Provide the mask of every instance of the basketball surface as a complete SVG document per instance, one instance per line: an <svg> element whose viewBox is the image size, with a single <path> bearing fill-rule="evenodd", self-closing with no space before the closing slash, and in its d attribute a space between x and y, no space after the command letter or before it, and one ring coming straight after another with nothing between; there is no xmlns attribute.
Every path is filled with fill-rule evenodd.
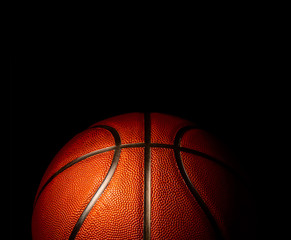
<svg viewBox="0 0 291 240"><path fill-rule="evenodd" d="M45 239L201 239L207 240L216 239L253 239L252 231L252 212L250 207L251 203L248 190L241 170L222 144L210 134L189 121L173 116L157 113L130 113L110 118L97 123L77 135L62 148L51 162L42 179L35 198L32 220L32 234L34 240Z"/></svg>

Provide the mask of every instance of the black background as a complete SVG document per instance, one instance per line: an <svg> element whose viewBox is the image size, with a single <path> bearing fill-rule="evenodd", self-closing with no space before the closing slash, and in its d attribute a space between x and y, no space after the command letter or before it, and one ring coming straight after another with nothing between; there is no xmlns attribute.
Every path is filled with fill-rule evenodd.
<svg viewBox="0 0 291 240"><path fill-rule="evenodd" d="M267 154L273 134L272 117L278 113L271 107L274 96L268 92L270 83L264 80L273 73L266 63L269 55L265 50L265 44L256 28L249 28L238 21L235 25L228 25L225 29L214 25L209 25L212 29L192 36L188 30L175 26L165 30L158 27L153 32L146 29L140 30L135 26L128 27L112 25L110 29L98 24L95 28L85 28L74 22L70 27L64 22L52 26L45 21L38 25L33 21L19 22L13 36L11 48L10 115L10 239L30 239L30 225L33 201L39 184L45 170L56 153L75 135L94 123L109 117L128 112L162 112L185 118L197 123L220 138L230 146L250 177L258 214L258 240L271 234L270 227L274 210L269 205L274 189L269 183L269 172L272 167L271 156Z"/></svg>

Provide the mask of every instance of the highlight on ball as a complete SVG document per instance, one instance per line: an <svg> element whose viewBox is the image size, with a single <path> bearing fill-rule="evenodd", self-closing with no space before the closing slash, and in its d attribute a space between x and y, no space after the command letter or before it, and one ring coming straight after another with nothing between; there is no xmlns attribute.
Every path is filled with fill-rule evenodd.
<svg viewBox="0 0 291 240"><path fill-rule="evenodd" d="M253 233L252 214L252 203L247 183L243 171L224 145L216 138L196 124L178 117L159 113L128 113L100 121L77 135L66 144L56 155L45 172L40 184L34 201L32 221L32 234L34 240L47 239L166 239L237 239L252 239Z"/></svg>

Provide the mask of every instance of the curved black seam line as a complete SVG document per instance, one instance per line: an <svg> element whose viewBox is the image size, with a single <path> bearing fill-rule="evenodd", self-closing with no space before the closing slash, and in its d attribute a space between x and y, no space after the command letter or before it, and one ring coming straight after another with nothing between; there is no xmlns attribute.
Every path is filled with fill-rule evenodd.
<svg viewBox="0 0 291 240"><path fill-rule="evenodd" d="M113 147L102 148L104 149L99 149L95 151L89 153L75 159L67 164L61 168L51 176L43 186L39 192L35 200L33 208L35 208L35 206L41 194L48 184L58 175L75 164L83 160L95 155L113 150L117 149L116 148L116 146L111 146Z"/></svg>
<svg viewBox="0 0 291 240"><path fill-rule="evenodd" d="M102 153L116 149L116 145L120 146L121 144L121 140L119 135L117 131L113 128L109 126L103 125L98 125L91 128L102 128L107 130L110 131L114 138L115 142L115 146L113 146L101 149L96 150L79 157L75 159L59 169L59 170L52 175L43 186L36 197L34 202L33 209L34 209L39 198L41 194L45 188L54 178L65 170L77 163L89 157Z"/></svg>
<svg viewBox="0 0 291 240"><path fill-rule="evenodd" d="M83 224L86 218L93 207L108 185L113 176L115 171L118 164L119 159L121 151L121 141L120 137L118 133L114 128L102 125L103 126L95 126L97 127L101 127L106 129L110 131L114 137L116 146L112 162L110 168L107 173L103 181L88 204L80 216L71 233L69 240L73 240L76 236Z"/></svg>
<svg viewBox="0 0 291 240"><path fill-rule="evenodd" d="M154 143L150 143L150 147L164 148L177 149L178 151L187 152L204 158L212 161L228 170L228 171L232 173L239 179L247 186L245 179L244 179L236 172L230 167L222 162L204 153L200 152L196 150L183 147L176 146L168 144ZM43 186L39 192L34 202L33 210L35 207L36 203L46 186L58 175L67 169L75 164L92 156L109 151L116 150L116 146L110 146L112 147L108 147L101 149L96 150L79 157L70 162L61 168L51 176ZM133 143L129 144L126 144L120 145L120 148L128 148L141 147L145 147L145 143Z"/></svg>
<svg viewBox="0 0 291 240"><path fill-rule="evenodd" d="M119 134L115 128L105 125L97 125L90 128L102 128L107 130L110 131L114 138L115 144L118 147L122 146L121 145L121 139L119 135Z"/></svg>
<svg viewBox="0 0 291 240"><path fill-rule="evenodd" d="M247 187L248 187L248 185L246 181L243 177L230 167L217 159L206 154L193 149L167 144L157 143L150 143L150 147L167 148L173 149L177 149L178 151L187 152L204 158L212 161L228 170L229 172L233 174ZM54 178L65 170L77 163L90 157L95 155L109 151L115 150L117 146L110 146L112 147L108 147L101 149L96 150L79 157L70 162L61 168L51 176L43 186L39 192L34 202L33 209L34 209L37 201L45 188ZM122 148L144 147L145 147L145 143L131 143L129 144L125 144L119 146Z"/></svg>
<svg viewBox="0 0 291 240"><path fill-rule="evenodd" d="M237 171L233 168L221 161L209 155L199 151L192 149L179 146L183 135L188 131L194 129L201 129L190 125L191 126L182 127L177 133L174 142L174 146L180 151L190 153L203 158L211 161L222 167L230 173L234 175L246 188L249 188L249 185L246 179Z"/></svg>
<svg viewBox="0 0 291 240"><path fill-rule="evenodd" d="M177 133L175 137L174 144L177 148L174 148L174 152L177 164L180 172L188 188L205 214L207 217L214 230L217 239L222 240L224 239L221 231L214 217L196 189L192 183L183 164L181 157L180 150L180 144L182 137L184 133L191 129L195 129L195 127L193 126L188 126L180 129Z"/></svg>
<svg viewBox="0 0 291 240"><path fill-rule="evenodd" d="M86 207L83 212L80 216L71 233L69 240L71 240L75 239L76 236L83 224L86 218L95 204L98 200L108 185L112 178L116 169L119 160L121 149L119 146L118 148L116 148L112 163L110 168L105 178Z"/></svg>
<svg viewBox="0 0 291 240"><path fill-rule="evenodd" d="M177 133L175 138L174 145L158 143L150 143L150 135L151 131L150 124L150 117L148 114L148 120L145 120L147 127L144 128L148 130L146 130L145 135L145 143L135 143L125 144L121 145L121 140L119 135L117 131L113 128L109 126L105 125L97 125L90 128L103 128L109 130L112 134L115 140L115 146L108 147L101 149L96 150L77 158L64 166L51 176L43 186L35 200L33 208L34 208L41 194L47 185L59 174L75 164L89 157L102 153L109 151L115 150L114 158L119 159L119 155L122 148L146 147L145 148L145 164L149 164L150 168L150 147L166 148L173 149L178 163L180 158L180 171L185 172L184 177L189 178L185 170L181 159L180 152L187 152L204 158L212 161L222 166L227 169L238 177L241 176L234 171L227 165L220 161L204 153L191 149L179 146L181 139L185 132L191 129L197 128L193 126L188 126L180 129ZM150 225L150 215L147 214L149 221L147 221ZM150 227L146 227L148 228L150 234ZM146 171L150 173L149 169ZM151 209L148 206L147 209ZM97 201L99 197L95 200ZM151 203L149 202L147 206Z"/></svg>

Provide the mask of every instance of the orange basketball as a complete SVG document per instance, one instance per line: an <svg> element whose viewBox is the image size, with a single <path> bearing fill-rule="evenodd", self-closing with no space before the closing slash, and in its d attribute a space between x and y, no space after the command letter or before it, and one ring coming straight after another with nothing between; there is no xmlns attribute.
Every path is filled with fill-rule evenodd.
<svg viewBox="0 0 291 240"><path fill-rule="evenodd" d="M239 168L229 155L224 146L208 133L189 121L173 116L157 113L131 113L118 116L99 122L77 135L64 146L55 157L44 174L35 198L32 220L32 234L34 240L45 239L188 239L252 239L250 199L244 178Z"/></svg>

